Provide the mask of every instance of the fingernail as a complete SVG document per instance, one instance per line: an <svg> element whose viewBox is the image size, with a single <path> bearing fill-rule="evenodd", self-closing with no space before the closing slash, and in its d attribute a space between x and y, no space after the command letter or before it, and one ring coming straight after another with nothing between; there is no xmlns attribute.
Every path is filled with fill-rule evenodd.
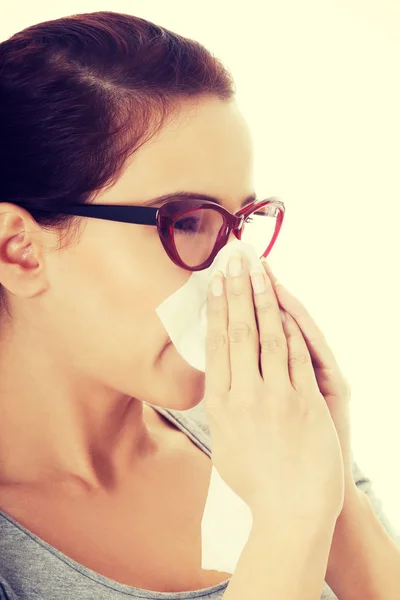
<svg viewBox="0 0 400 600"><path fill-rule="evenodd" d="M263 258L262 261L263 264L266 269L267 273L271 280L274 284L276 286L280 284L282 285L280 282L273 273L269 264L268 263L266 258Z"/></svg>
<svg viewBox="0 0 400 600"><path fill-rule="evenodd" d="M211 282L211 290L213 295L218 297L223 295L223 282L222 277L220 273L216 273L218 274L214 274L214 275Z"/></svg>
<svg viewBox="0 0 400 600"><path fill-rule="evenodd" d="M229 274L232 276L237 276L241 275L242 271L242 259L240 254L236 253L237 254L234 254L230 260L229 265Z"/></svg>
<svg viewBox="0 0 400 600"><path fill-rule="evenodd" d="M266 288L265 281L265 277L263 273L262 272L252 271L250 275L251 275L251 280L253 288L255 294L259 294L264 292Z"/></svg>

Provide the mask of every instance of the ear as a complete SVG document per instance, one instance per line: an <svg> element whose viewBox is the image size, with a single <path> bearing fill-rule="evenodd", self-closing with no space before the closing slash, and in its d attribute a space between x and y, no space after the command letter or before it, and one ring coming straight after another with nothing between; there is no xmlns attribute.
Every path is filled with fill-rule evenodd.
<svg viewBox="0 0 400 600"><path fill-rule="evenodd" d="M48 286L45 272L44 249L45 234L26 210L10 203L0 203L0 283L10 293L19 297L33 297L44 291Z"/></svg>

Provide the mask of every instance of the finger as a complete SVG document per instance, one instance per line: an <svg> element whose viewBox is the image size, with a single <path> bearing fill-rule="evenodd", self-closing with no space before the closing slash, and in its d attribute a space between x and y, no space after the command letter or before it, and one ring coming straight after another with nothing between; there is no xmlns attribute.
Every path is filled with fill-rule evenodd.
<svg viewBox="0 0 400 600"><path fill-rule="evenodd" d="M296 321L286 309L285 311L285 320L283 324L283 328L287 340L288 350L288 368L290 380L293 387L300 392L306 392L308 389L314 391L320 391L318 385L311 356L305 339L302 331ZM279 305L279 298L277 292L277 279L273 274L266 260L261 260L268 280L274 288L274 294Z"/></svg>
<svg viewBox="0 0 400 600"><path fill-rule="evenodd" d="M324 396L328 395L333 396L346 393L349 389L349 383L342 371L333 352L326 339L324 334L309 314L303 305L283 286L279 284L276 289L279 294L280 303L291 316L299 327L305 340L309 352L320 391Z"/></svg>
<svg viewBox="0 0 400 600"><path fill-rule="evenodd" d="M290 378L292 385L299 393L316 392L320 392L316 378L312 360L307 345L300 328L290 314L285 311L285 321L283 325L288 344L289 354L288 361Z"/></svg>
<svg viewBox="0 0 400 600"><path fill-rule="evenodd" d="M329 369L342 377L339 365L333 352L328 343L324 334L302 302L287 289L275 276L272 272L271 268L266 259L262 259L264 267L268 275L273 282L276 295L281 306L294 318L301 330L307 345L313 362L314 368L324 368Z"/></svg>
<svg viewBox="0 0 400 600"><path fill-rule="evenodd" d="M205 379L205 396L213 398L218 398L223 396L229 392L231 379L228 336L227 332L228 320L228 311L225 288L225 278L221 272L217 272L212 279L208 287L207 310L206 360ZM219 293L219 295L215 295L214 291Z"/></svg>
<svg viewBox="0 0 400 600"><path fill-rule="evenodd" d="M260 375L258 367L259 355L259 341L250 280L246 256L238 255L231 258L228 264L226 283L228 311L228 332L231 372L231 389L240 395L247 392L252 383L260 380ZM237 269L235 273L235 258Z"/></svg>
<svg viewBox="0 0 400 600"><path fill-rule="evenodd" d="M254 291L254 302L255 310L258 326L260 350L260 370L262 378L269 388L281 391L286 390L290 382L288 364L288 348L278 303L271 283L265 272L261 271L252 271L252 283Z"/></svg>
<svg viewBox="0 0 400 600"><path fill-rule="evenodd" d="M314 366L319 368L324 367L333 368L338 368L338 364L335 356L326 339L325 335L312 317L306 308L294 295L290 293L288 289L279 283L276 287L276 293L285 309L289 312L300 328L304 336L314 363Z"/></svg>

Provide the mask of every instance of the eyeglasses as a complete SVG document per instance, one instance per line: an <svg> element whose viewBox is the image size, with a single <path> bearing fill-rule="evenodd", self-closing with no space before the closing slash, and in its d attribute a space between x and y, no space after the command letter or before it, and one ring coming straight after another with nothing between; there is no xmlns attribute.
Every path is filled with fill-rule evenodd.
<svg viewBox="0 0 400 600"><path fill-rule="evenodd" d="M135 205L120 205L86 204L57 208L57 213L129 223L156 226L160 240L167 254L176 265L190 271L200 271L209 267L220 249L226 244L231 232L240 240L254 245L260 257L267 257L275 243L283 222L285 211L284 203L273 197L263 200L256 200L234 214L214 202L199 197L198 199L186 198L168 200L158 208Z"/></svg>

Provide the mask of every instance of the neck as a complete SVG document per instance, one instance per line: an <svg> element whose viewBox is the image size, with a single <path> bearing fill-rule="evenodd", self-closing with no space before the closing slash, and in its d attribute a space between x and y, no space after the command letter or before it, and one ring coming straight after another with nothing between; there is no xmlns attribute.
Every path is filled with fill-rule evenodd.
<svg viewBox="0 0 400 600"><path fill-rule="evenodd" d="M91 489L112 488L130 471L141 464L158 451L161 441L153 409L139 400L116 392L78 372L69 356L55 355L54 348L46 348L41 344L33 345L25 338L24 342L2 343L0 353L0 485L9 485L65 483Z"/></svg>

